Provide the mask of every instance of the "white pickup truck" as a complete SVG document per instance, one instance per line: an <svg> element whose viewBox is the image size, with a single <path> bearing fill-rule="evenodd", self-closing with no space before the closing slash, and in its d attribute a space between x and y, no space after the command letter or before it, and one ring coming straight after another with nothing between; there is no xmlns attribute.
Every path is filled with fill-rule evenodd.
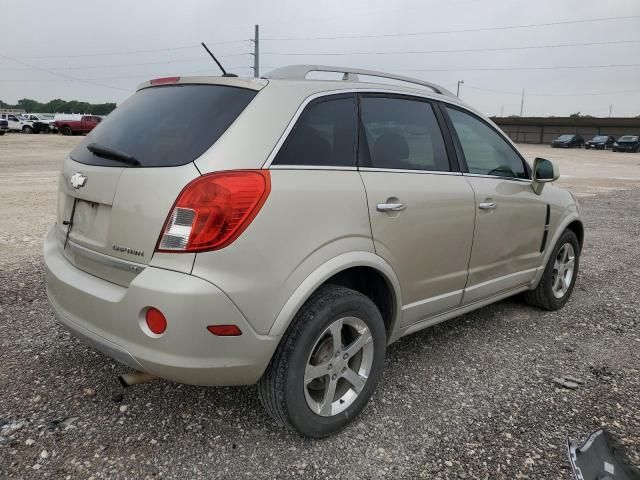
<svg viewBox="0 0 640 480"><path fill-rule="evenodd" d="M21 118L18 114L2 113L0 115L0 119L7 120L9 129L9 131L13 131L25 133L33 133L33 121L28 120Z"/></svg>
<svg viewBox="0 0 640 480"><path fill-rule="evenodd" d="M34 128L35 126L35 122L39 122L43 124L52 132L57 132L57 130L53 124L54 122L54 114L21 114L22 118L34 122Z"/></svg>

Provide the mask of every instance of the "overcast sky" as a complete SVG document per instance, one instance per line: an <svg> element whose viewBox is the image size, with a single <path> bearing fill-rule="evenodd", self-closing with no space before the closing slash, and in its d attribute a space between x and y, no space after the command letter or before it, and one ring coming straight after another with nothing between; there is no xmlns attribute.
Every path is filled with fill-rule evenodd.
<svg viewBox="0 0 640 480"><path fill-rule="evenodd" d="M454 91L458 80L463 80L461 98L486 114L520 114L521 90L525 88L524 115L567 115L574 112L607 117L612 104L614 116L640 116L640 0L595 1L591 0L385 0L260 1L254 0L215 1L193 0L111 0L102 2L71 0L60 1L2 1L0 39L0 99L12 103L23 97L44 101L56 98L101 102L125 100L140 82L154 77L191 73L219 75L215 66L197 44L206 41L228 70L244 76L252 75L249 39L257 22L261 30L261 75L278 66L305 63L345 65L393 72L434 81ZM522 28L501 28L613 17L635 17ZM597 68L558 68L554 67L601 66ZM555 48L522 48L551 46Z"/></svg>

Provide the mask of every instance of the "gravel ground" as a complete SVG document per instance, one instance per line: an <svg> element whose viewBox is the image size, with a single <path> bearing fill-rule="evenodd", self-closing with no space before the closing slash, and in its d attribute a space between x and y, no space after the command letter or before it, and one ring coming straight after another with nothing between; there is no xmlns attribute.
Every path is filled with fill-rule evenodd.
<svg viewBox="0 0 640 480"><path fill-rule="evenodd" d="M0 478L369 478L570 479L565 448L567 435L581 439L604 424L621 439L633 461L640 464L640 200L640 156L601 152L588 158L603 165L597 179L582 175L576 155L598 152L557 152L538 146L524 149L530 155L556 155L564 171L573 172L560 182L580 194L587 235L578 282L572 298L563 310L549 313L527 307L515 297L402 339L388 349L384 376L372 400L359 419L338 435L323 441L307 440L276 427L263 412L253 388L200 388L158 381L122 391L115 377L127 369L73 339L54 320L46 301L39 241L55 210L56 167L77 138L8 135L4 145L0 136L0 346ZM552 379L567 374L583 381L574 391L556 386ZM622 174L603 174L613 161L627 165Z"/></svg>

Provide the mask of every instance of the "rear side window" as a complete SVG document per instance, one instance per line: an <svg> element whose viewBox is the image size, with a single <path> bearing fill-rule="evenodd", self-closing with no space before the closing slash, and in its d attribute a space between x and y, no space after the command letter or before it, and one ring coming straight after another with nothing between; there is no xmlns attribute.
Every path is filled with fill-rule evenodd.
<svg viewBox="0 0 640 480"><path fill-rule="evenodd" d="M257 94L254 90L218 85L173 85L169 86L147 88L139 91L128 99L95 128L71 153L71 158L85 164L109 166L124 166L120 162L95 155L85 147L91 143L122 152L135 158L142 167L160 167L184 165L195 160L216 142Z"/></svg>
<svg viewBox="0 0 640 480"><path fill-rule="evenodd" d="M325 166L355 166L355 148L356 116L355 99L353 95L323 98L308 105L289 134L285 142L272 163L274 165Z"/></svg>
<svg viewBox="0 0 640 480"><path fill-rule="evenodd" d="M365 97L361 98L361 118L366 142L360 152L359 165L380 168L411 170L449 171L450 167L441 131L432 107L430 103L402 98L382 97Z"/></svg>
<svg viewBox="0 0 640 480"><path fill-rule="evenodd" d="M456 109L446 107L462 148L469 172L473 174L488 175L513 178L529 179L529 177L523 161L510 145L496 132L489 126L475 117Z"/></svg>

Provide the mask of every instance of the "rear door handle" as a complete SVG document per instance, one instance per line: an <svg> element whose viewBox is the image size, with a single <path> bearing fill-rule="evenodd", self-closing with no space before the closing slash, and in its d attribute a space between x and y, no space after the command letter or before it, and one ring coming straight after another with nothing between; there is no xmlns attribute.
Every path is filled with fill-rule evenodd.
<svg viewBox="0 0 640 480"><path fill-rule="evenodd" d="M377 211L381 212L398 211L402 211L407 207L402 203L379 203L381 204L377 204Z"/></svg>
<svg viewBox="0 0 640 480"><path fill-rule="evenodd" d="M478 206L479 209L487 210L491 209L495 209L497 205L496 202L491 201L488 201L484 202L480 202Z"/></svg>

